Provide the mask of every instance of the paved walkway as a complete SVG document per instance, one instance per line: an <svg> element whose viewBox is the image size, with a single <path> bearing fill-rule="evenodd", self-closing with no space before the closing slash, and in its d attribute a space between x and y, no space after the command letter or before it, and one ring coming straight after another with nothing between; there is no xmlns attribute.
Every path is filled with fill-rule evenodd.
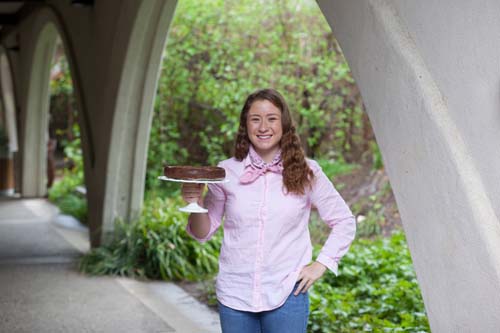
<svg viewBox="0 0 500 333"><path fill-rule="evenodd" d="M56 208L43 199L33 200L0 200L0 332L54 332L178 332L182 333L199 332L220 332L218 315L206 306L201 304L179 287L172 283L158 282L140 282L130 279L106 277L89 277L79 273L76 267L78 257L89 248L86 229L73 219L63 215L59 215Z"/></svg>

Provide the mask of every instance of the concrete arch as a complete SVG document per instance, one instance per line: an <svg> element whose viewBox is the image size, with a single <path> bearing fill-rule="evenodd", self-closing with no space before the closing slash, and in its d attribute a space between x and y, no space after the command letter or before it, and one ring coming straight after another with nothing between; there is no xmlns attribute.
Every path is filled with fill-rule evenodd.
<svg viewBox="0 0 500 333"><path fill-rule="evenodd" d="M153 111L153 106L160 69L169 27L174 13L177 1L154 0L156 1L143 1L137 11L121 72L121 76L117 94L108 157L107 171L103 217L102 236L113 229L113 224L116 218L130 220L136 217L141 207L143 199L148 143Z"/></svg>
<svg viewBox="0 0 500 333"><path fill-rule="evenodd" d="M40 197L46 195L46 163L47 145L48 134L46 133L48 125L49 103L49 87L51 63L55 50L57 35L57 29L53 24L47 23L41 29L37 39L33 55L27 98L23 135L21 195L28 197Z"/></svg>
<svg viewBox="0 0 500 333"><path fill-rule="evenodd" d="M12 71L9 59L6 51L4 47L0 45L0 83L3 107L6 115L6 126L9 139L9 149L12 153L18 151L18 136L16 116L16 99L12 75Z"/></svg>
<svg viewBox="0 0 500 333"><path fill-rule="evenodd" d="M498 146L500 139L500 124L497 120L500 103L498 96L498 77L476 74L498 72L500 43L498 37L500 5L495 0L487 1L471 16L471 11L464 10L465 1L444 1L437 3L425 0L413 4L389 0L352 1L333 1L319 0L319 4L337 38L360 89L384 159L401 215L432 330L438 332L497 332L500 321L500 297L491 297L500 294L500 231L498 186L488 188L489 184L498 184L500 180ZM478 133L484 133L487 138L474 143ZM491 93L483 94L476 92L476 86ZM480 39L469 31L483 31ZM492 119L488 125L474 119ZM471 101L471 92L480 98ZM483 46L486 39L492 50ZM470 109L474 110L475 118L470 117ZM498 167L492 171L490 164Z"/></svg>
<svg viewBox="0 0 500 333"><path fill-rule="evenodd" d="M78 76L75 75L77 67L73 60L73 51L62 22L57 14L53 9L47 7L33 14L32 23L32 30L39 32L34 35L33 49L27 52L31 58L29 62L30 66L27 72L27 79L23 80L28 83L26 89L24 102L22 137L21 165L22 163L21 194L25 197L40 197L46 195L46 175L47 135L50 95L50 71L58 36L62 40L70 68L71 75L73 79L73 88L78 106L82 105L81 101ZM85 117L79 117L80 125L82 129L82 135L85 139L91 135L87 135ZM88 140L81 139L83 146L89 150ZM78 107L79 111L85 113L84 107Z"/></svg>
<svg viewBox="0 0 500 333"><path fill-rule="evenodd" d="M449 98L455 97L445 93L437 80L440 71L429 67L429 62L422 54L422 48L411 37L419 33L419 26L409 27L403 23L404 14L418 18L424 14L408 4L389 0L347 1L318 0L319 5L338 39L358 84L380 146L402 216L404 226L432 329L438 331L449 332L470 330L493 332L500 322L500 298L492 300L488 295L500 295L500 224L495 213L500 207L491 198L498 198L484 184L485 172L479 167L467 143L472 135L458 126L450 116ZM175 2L142 2L137 13L122 69L117 92L106 172L105 201L103 207L103 231L112 231L115 217L131 219L139 209L142 200L148 136L159 62ZM500 177L497 171L493 176L488 176L492 183L500 181ZM452 0L446 0L439 6L453 8ZM499 8L492 0L488 0L490 7ZM500 141L497 133L489 142ZM487 149L491 154L495 149L490 143ZM431 31L424 37L432 38Z"/></svg>

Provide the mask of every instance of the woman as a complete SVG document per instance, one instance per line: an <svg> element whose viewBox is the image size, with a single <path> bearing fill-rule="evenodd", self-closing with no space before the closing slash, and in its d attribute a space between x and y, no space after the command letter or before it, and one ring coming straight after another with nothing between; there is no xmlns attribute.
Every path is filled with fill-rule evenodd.
<svg viewBox="0 0 500 333"><path fill-rule="evenodd" d="M309 310L308 290L328 269L337 274L337 265L340 259L347 251L355 235L355 220L350 210L316 162L305 157L293 124L289 109L283 97L276 90L264 89L255 92L248 97L241 112L234 157L218 164L225 169L229 182L222 184L209 184L207 195L202 203L203 184L184 184L182 190L184 201L197 202L209 209L207 214L190 214L186 230L189 234L200 242L208 241L219 227L224 216L224 233L219 262L219 271L216 281L216 290L223 333L238 332L306 332ZM317 207L321 219L333 229L316 260L312 262L312 249L308 227L311 206Z"/></svg>

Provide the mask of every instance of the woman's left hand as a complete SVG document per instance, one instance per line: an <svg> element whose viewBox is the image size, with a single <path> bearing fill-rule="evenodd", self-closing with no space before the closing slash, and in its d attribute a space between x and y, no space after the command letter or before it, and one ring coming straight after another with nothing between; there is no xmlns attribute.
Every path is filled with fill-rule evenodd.
<svg viewBox="0 0 500 333"><path fill-rule="evenodd" d="M296 290L294 294L296 296L301 292L305 293L312 285L316 281L323 275L327 268L322 264L316 261L307 266L303 268L298 277L297 281L300 281L299 285Z"/></svg>

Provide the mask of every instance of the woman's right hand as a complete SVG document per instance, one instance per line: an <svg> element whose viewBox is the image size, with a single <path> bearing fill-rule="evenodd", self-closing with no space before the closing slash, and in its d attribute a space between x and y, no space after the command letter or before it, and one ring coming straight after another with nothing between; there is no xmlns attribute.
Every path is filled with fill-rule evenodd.
<svg viewBox="0 0 500 333"><path fill-rule="evenodd" d="M182 192L182 197L185 201L189 203L196 202L201 206L202 204L202 196L205 185L206 184L200 183L183 183L182 185L181 194Z"/></svg>

